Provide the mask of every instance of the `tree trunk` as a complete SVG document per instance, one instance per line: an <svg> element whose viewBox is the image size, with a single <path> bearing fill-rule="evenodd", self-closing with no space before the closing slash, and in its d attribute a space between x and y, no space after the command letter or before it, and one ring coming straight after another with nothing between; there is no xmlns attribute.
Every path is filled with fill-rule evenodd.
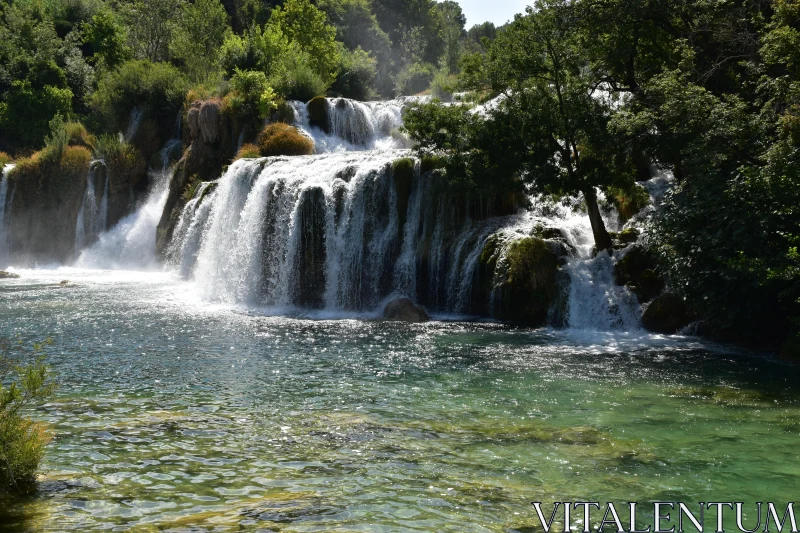
<svg viewBox="0 0 800 533"><path fill-rule="evenodd" d="M584 191L584 195L591 224L596 247L598 252L612 249L612 241L607 231L598 205L596 192L594 188L588 188Z"/></svg>

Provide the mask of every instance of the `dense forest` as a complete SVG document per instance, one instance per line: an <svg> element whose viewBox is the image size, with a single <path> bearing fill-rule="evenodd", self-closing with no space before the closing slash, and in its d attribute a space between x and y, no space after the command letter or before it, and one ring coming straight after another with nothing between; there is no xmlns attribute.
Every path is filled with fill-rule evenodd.
<svg viewBox="0 0 800 533"><path fill-rule="evenodd" d="M406 129L420 155L435 159L448 184L477 195L524 191L554 198L580 198L590 218L598 252L615 246L600 213L610 201L624 217L635 213L648 198L637 182L648 180L659 170L671 171L677 182L647 233L643 262L685 303L692 317L702 319L705 334L771 348L795 341L800 315L800 0L541 0L502 29L488 23L469 28L457 2L425 0L287 0L281 3L252 0L7 0L0 3L0 148L18 159L55 145L62 164L71 157L84 164L90 153L146 162L169 136L179 115L194 101L218 98L222 111L258 127L265 118L279 116L285 100L308 101L321 94L364 100L428 93L434 101L410 106L405 115ZM117 138L137 111L145 114L134 149ZM442 105L460 91L471 105ZM472 104L492 100L489 110L475 114ZM64 146L85 147L62 155Z"/></svg>
<svg viewBox="0 0 800 533"><path fill-rule="evenodd" d="M58 114L66 120L81 120L93 133L115 133L124 129L132 108L146 106L157 120L174 119L187 95L227 97L230 106L244 114L266 112L282 99L308 100L319 95L337 95L363 100L432 90L440 96L453 89L462 54L482 49L482 38L496 33L491 23L465 30L466 20L457 2L377 0L322 0L313 4L307 0L267 1L245 0L165 0L18 0L0 2L0 151L24 152L39 148L50 131L49 122Z"/></svg>

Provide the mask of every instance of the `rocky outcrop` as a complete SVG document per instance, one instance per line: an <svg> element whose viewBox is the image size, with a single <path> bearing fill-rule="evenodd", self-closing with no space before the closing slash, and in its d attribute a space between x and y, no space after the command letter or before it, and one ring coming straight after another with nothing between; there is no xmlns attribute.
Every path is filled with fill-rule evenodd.
<svg viewBox="0 0 800 533"><path fill-rule="evenodd" d="M615 280L618 285L628 287L637 297L640 303L647 303L660 294L664 288L664 280L656 273L657 265L656 259L641 246L635 245L628 249L625 255L615 264Z"/></svg>
<svg viewBox="0 0 800 533"><path fill-rule="evenodd" d="M21 160L9 174L9 182L13 195L10 226L11 246L17 263L56 262L67 262L74 253L77 219L82 204L92 154L86 147L67 147L60 153L53 149L46 149L25 160Z"/></svg>
<svg viewBox="0 0 800 533"><path fill-rule="evenodd" d="M546 324L550 310L558 294L558 283L559 261L551 246L543 240L535 237L527 237L508 244L503 255L497 265L494 278L495 304L493 311L494 318L527 326L536 327Z"/></svg>
<svg viewBox="0 0 800 533"><path fill-rule="evenodd" d="M415 305L409 298L399 298L388 303L385 308L383 314L383 319L387 321L414 323L422 323L430 320L428 313L423 307Z"/></svg>
<svg viewBox="0 0 800 533"><path fill-rule="evenodd" d="M159 253L164 254L172 237L175 225L187 200L184 193L200 182L214 180L220 177L223 169L235 156L237 151L239 125L231 114L223 113L220 100L212 99L204 101L199 100L192 103L186 113L187 147L175 168L170 182L169 193L164 212L158 227L157 249Z"/></svg>
<svg viewBox="0 0 800 533"><path fill-rule="evenodd" d="M0 271L0 279L18 279L21 277L17 274L4 271Z"/></svg>
<svg viewBox="0 0 800 533"><path fill-rule="evenodd" d="M642 325L649 331L654 333L669 334L674 334L688 325L692 322L691 316L688 308L684 300L680 297L671 293L667 293L658 297L647 307L642 318Z"/></svg>
<svg viewBox="0 0 800 533"><path fill-rule="evenodd" d="M319 96L308 102L307 107L310 125L319 128L326 133L331 133L331 123L328 110L328 103L325 97Z"/></svg>

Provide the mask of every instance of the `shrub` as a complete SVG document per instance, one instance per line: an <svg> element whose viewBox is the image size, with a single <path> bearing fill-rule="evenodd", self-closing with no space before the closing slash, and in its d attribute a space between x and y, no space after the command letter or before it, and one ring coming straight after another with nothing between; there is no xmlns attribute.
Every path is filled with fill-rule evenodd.
<svg viewBox="0 0 800 533"><path fill-rule="evenodd" d="M67 122L64 126L67 139L67 144L70 146L81 146L92 150L96 141L95 136L89 133L85 127L80 122Z"/></svg>
<svg viewBox="0 0 800 533"><path fill-rule="evenodd" d="M274 123L267 126L261 133L258 140L258 146L260 154L265 157L274 156L290 156L311 155L314 151L314 143L309 139L300 133L298 129L292 126L282 123Z"/></svg>
<svg viewBox="0 0 800 533"><path fill-rule="evenodd" d="M432 96L444 102L449 102L453 100L453 95L457 89L459 81L457 76L450 74L445 70L440 70L434 77L430 87Z"/></svg>
<svg viewBox="0 0 800 533"><path fill-rule="evenodd" d="M420 93L429 88L434 77L436 70L434 66L426 63L415 63L403 69L397 76L396 91L398 95L412 95Z"/></svg>
<svg viewBox="0 0 800 533"><path fill-rule="evenodd" d="M26 418L22 413L39 402L53 396L56 389L55 377L40 355L45 344L53 344L50 340L40 345L34 345L33 354L18 344L14 345L6 340L0 340L0 462L3 466L0 470L0 492L15 488L22 490L31 487L43 456L45 446L51 439L51 435L45 425ZM35 356L34 362L22 362L31 359L31 355Z"/></svg>
<svg viewBox="0 0 800 533"><path fill-rule="evenodd" d="M280 95L287 99L303 101L308 101L317 96L325 95L330 85L323 76L314 70L309 54L296 47L290 47L282 57L280 67L276 69L276 73L271 76L270 81L272 85Z"/></svg>
<svg viewBox="0 0 800 533"><path fill-rule="evenodd" d="M135 60L124 63L116 70L102 78L92 98L92 105L109 131L123 131L127 126L132 110L136 108L142 109L147 117L152 118L157 123L172 124L183 104L186 93L187 83L178 69L166 63L155 63L145 60Z"/></svg>
<svg viewBox="0 0 800 533"><path fill-rule="evenodd" d="M12 162L12 158L8 154L4 152L0 152L0 167L2 167Z"/></svg>
<svg viewBox="0 0 800 533"><path fill-rule="evenodd" d="M261 157L261 155L259 147L253 144L247 144L243 145L238 152L235 158L236 160L243 159L253 159Z"/></svg>
<svg viewBox="0 0 800 533"><path fill-rule="evenodd" d="M14 80L6 96L6 101L0 107L0 129L4 130L4 137L13 141L19 146L40 146L49 129L48 125L55 115L59 114L63 117L69 116L72 111L73 92L69 89L47 85L42 88L34 88L28 80Z"/></svg>
<svg viewBox="0 0 800 533"><path fill-rule="evenodd" d="M124 141L120 135L113 135L105 134L98 137L94 150L95 156L104 160L109 172L111 186L114 191L123 184L135 184L139 178L146 175L146 162L137 148L131 144Z"/></svg>
<svg viewBox="0 0 800 533"><path fill-rule="evenodd" d="M230 81L231 92L225 98L223 102L223 109L232 111L236 115L245 120L264 119L272 112L278 109L280 99L268 82L265 73L258 71L242 71L237 69L235 74Z"/></svg>
<svg viewBox="0 0 800 533"><path fill-rule="evenodd" d="M374 93L374 82L377 75L376 60L360 48L353 51L343 50L340 57L337 79L330 89L335 93L344 97L359 100L368 100Z"/></svg>
<svg viewBox="0 0 800 533"><path fill-rule="evenodd" d="M635 216L650 204L650 196L648 191L638 184L633 184L630 188L625 189L619 188L613 188L609 191L610 195L609 199L618 212L621 222L625 223Z"/></svg>

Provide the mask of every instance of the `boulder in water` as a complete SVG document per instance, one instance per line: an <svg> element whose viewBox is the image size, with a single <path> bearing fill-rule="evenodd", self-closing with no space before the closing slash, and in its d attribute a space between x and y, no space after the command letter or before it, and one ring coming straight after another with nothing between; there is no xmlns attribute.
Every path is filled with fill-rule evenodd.
<svg viewBox="0 0 800 533"><path fill-rule="evenodd" d="M535 237L528 237L512 242L505 251L505 261L498 265L495 275L495 304L494 315L498 319L533 327L545 325L550 310L558 294L559 284L558 276L559 261L551 246L543 240Z"/></svg>
<svg viewBox="0 0 800 533"><path fill-rule="evenodd" d="M0 279L19 279L20 277L18 274L12 273L5 271L0 271Z"/></svg>
<svg viewBox="0 0 800 533"><path fill-rule="evenodd" d="M626 286L636 295L640 303L647 303L660 294L664 287L664 282L656 272L657 264L655 258L639 245L633 245L616 264L614 274L617 285Z"/></svg>
<svg viewBox="0 0 800 533"><path fill-rule="evenodd" d="M319 96L308 102L307 107L310 125L319 128L326 133L330 133L331 129L331 122L328 113L328 104L326 98L321 96Z"/></svg>
<svg viewBox="0 0 800 533"><path fill-rule="evenodd" d="M688 307L682 298L672 293L665 293L654 300L647 308L642 318L643 326L649 331L654 333L669 334L675 334L681 329L689 325L692 321Z"/></svg>
<svg viewBox="0 0 800 533"><path fill-rule="evenodd" d="M384 310L383 319L389 321L416 323L422 323L430 320L428 313L423 307L415 305L409 298L399 298L388 303Z"/></svg>

